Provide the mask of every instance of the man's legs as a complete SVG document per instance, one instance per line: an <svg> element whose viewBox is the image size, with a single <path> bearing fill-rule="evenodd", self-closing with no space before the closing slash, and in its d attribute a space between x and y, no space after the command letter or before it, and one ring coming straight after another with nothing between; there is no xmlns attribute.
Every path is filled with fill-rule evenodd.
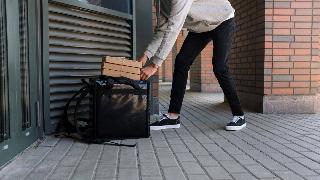
<svg viewBox="0 0 320 180"><path fill-rule="evenodd" d="M184 96L188 77L188 72L191 66L195 59L208 43L211 41L210 32L202 33L194 33L190 32L186 38L175 60L173 79L171 93L170 99L171 97L168 113L178 115L181 109Z"/></svg>
<svg viewBox="0 0 320 180"><path fill-rule="evenodd" d="M180 118L179 116L185 92L189 69L196 57L208 43L208 42L212 40L209 32L203 33L194 33L190 32L186 38L175 60L175 65L171 93L171 98L169 107L168 114L164 114L160 121L155 122L150 125L150 130L159 130L171 128L180 128Z"/></svg>
<svg viewBox="0 0 320 180"><path fill-rule="evenodd" d="M244 114L242 110L238 96L236 90L235 84L229 71L228 62L229 55L231 50L233 38L233 34L235 29L235 24L234 19L229 19L216 28L212 33L213 42L214 46L213 59L213 67L215 75L227 99L231 109L233 116L243 116Z"/></svg>

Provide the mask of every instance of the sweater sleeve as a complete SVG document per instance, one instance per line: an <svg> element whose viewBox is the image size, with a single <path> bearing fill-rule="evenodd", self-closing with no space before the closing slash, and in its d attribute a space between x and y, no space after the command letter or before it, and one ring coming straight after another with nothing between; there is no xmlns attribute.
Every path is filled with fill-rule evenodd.
<svg viewBox="0 0 320 180"><path fill-rule="evenodd" d="M163 39L164 33L163 34L165 28L167 24L167 20L165 16L159 12L157 18L157 25L151 41L146 49L145 53L150 60L154 55L158 49Z"/></svg>
<svg viewBox="0 0 320 180"><path fill-rule="evenodd" d="M157 29L150 44L149 44L145 53L149 58L153 57L152 62L160 66L166 58L170 52L182 28L188 13L191 7L193 0L171 0L172 5L171 6L171 10L168 18L163 18L165 17L160 18L160 25Z"/></svg>

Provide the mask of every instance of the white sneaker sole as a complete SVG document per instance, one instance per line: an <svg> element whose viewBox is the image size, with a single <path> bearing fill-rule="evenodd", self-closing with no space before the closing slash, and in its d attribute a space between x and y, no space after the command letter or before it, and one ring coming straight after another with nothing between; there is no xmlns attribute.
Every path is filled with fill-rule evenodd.
<svg viewBox="0 0 320 180"><path fill-rule="evenodd" d="M226 130L229 131L237 131L243 129L245 126L246 128L246 123L241 126L226 126Z"/></svg>
<svg viewBox="0 0 320 180"><path fill-rule="evenodd" d="M180 128L180 124L176 124L178 125L173 125L159 126L150 126L150 130L158 130L169 129L173 129Z"/></svg>

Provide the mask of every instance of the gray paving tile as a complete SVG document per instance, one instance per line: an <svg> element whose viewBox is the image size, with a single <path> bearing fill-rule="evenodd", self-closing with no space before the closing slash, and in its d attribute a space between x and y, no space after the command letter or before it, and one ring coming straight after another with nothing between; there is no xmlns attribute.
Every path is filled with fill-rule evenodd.
<svg viewBox="0 0 320 180"><path fill-rule="evenodd" d="M299 176L293 172L291 171L274 171L274 173L278 175L280 177L285 180L302 180L304 179L300 176Z"/></svg>
<svg viewBox="0 0 320 180"><path fill-rule="evenodd" d="M99 164L98 163L97 168L95 172L95 178L116 178L117 168L118 167L111 164Z"/></svg>
<svg viewBox="0 0 320 180"><path fill-rule="evenodd" d="M220 162L223 167L230 173L232 174L233 173L244 173L248 171L245 168L235 161L222 161Z"/></svg>
<svg viewBox="0 0 320 180"><path fill-rule="evenodd" d="M210 178L206 175L188 175L189 180L210 180Z"/></svg>
<svg viewBox="0 0 320 180"><path fill-rule="evenodd" d="M213 157L209 156L196 156L196 157L202 166L219 166L219 164Z"/></svg>
<svg viewBox="0 0 320 180"><path fill-rule="evenodd" d="M214 166L212 167L205 167L205 169L209 175L212 179L232 179L232 178L228 173L228 172L221 167L219 166Z"/></svg>
<svg viewBox="0 0 320 180"><path fill-rule="evenodd" d="M176 167L164 167L163 169L164 175L166 180L186 180L186 178L183 173L181 169L182 168Z"/></svg>
<svg viewBox="0 0 320 180"><path fill-rule="evenodd" d="M205 174L205 173L198 163L196 162L181 162L182 167L186 173L186 174L190 175L191 174Z"/></svg>
<svg viewBox="0 0 320 180"><path fill-rule="evenodd" d="M136 168L128 168L124 169L119 169L119 175L118 180L139 180L138 171L138 169Z"/></svg>
<svg viewBox="0 0 320 180"><path fill-rule="evenodd" d="M226 105L219 105L223 100L223 94L187 92L185 98L181 116L183 126L179 129L160 131L151 131L151 138L123 141L129 143L138 142L137 148L118 147L114 146L91 144L76 142L71 139L61 139L50 136L36 148L31 147L6 167L0 171L0 180L22 179L26 175L26 180L59 179L65 179L70 175L75 180L85 180L89 179L104 180L185 180L232 179L246 180L257 179L261 180L300 179L316 180L320 179L320 131L316 127L320 126L320 115L261 114L246 112L248 123L247 128L239 132L227 132L222 128L231 118L230 111ZM169 102L170 89L162 89L160 95L161 110L165 112Z"/></svg>
<svg viewBox="0 0 320 180"><path fill-rule="evenodd" d="M190 162L195 162L196 160L191 153L178 153L174 154L177 156L178 161L183 162L188 162L192 161Z"/></svg>
<svg viewBox="0 0 320 180"><path fill-rule="evenodd" d="M308 158L295 158L293 159L300 163L309 168L315 170L320 170L320 163L318 162L316 162Z"/></svg>
<svg viewBox="0 0 320 180"><path fill-rule="evenodd" d="M49 176L48 175L48 179L52 180L55 179L68 179L68 178L71 174L74 168L72 167L64 167L60 166L62 167L57 167L53 173Z"/></svg>
<svg viewBox="0 0 320 180"><path fill-rule="evenodd" d="M233 177L237 180L256 180L258 179L249 173L235 173L237 174L232 174Z"/></svg>
<svg viewBox="0 0 320 180"><path fill-rule="evenodd" d="M260 178L271 178L275 177L275 175L271 173L271 172L260 165L247 165L246 168L253 174L257 177Z"/></svg>
<svg viewBox="0 0 320 180"><path fill-rule="evenodd" d="M140 166L141 170L141 176L161 176L160 168L159 168L157 164L155 165L156 164L152 164L148 163L150 164L145 164Z"/></svg>
<svg viewBox="0 0 320 180"><path fill-rule="evenodd" d="M300 175L305 176L313 176L318 175L318 174L311 170L298 163L286 163L285 165L290 169Z"/></svg>
<svg viewBox="0 0 320 180"><path fill-rule="evenodd" d="M163 180L163 177L159 176L161 177L154 177L142 176L142 180Z"/></svg>
<svg viewBox="0 0 320 180"><path fill-rule="evenodd" d="M242 165L253 165L258 163L253 159L247 155L233 155L234 158Z"/></svg>

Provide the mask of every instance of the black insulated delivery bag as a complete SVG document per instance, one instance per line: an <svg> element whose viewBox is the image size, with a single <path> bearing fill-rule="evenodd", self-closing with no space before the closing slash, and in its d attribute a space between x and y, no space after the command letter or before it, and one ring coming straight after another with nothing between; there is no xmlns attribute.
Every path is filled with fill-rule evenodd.
<svg viewBox="0 0 320 180"><path fill-rule="evenodd" d="M132 80L127 78L119 77L112 78L103 76L104 78L95 81L95 83L93 94L93 104L94 130L95 138L108 138L112 139L125 138L144 138L149 137L150 133L149 120L150 115L149 112L149 104L150 84L146 81Z"/></svg>
<svg viewBox="0 0 320 180"><path fill-rule="evenodd" d="M77 137L88 142L101 143L111 140L138 138L146 138L150 136L150 126L149 128L150 114L149 102L150 100L150 85L149 81L134 80L123 77L99 76L89 78L89 82L82 78L83 87L69 99L65 107L64 114L64 119L57 130L58 133L65 132L70 136L72 134L78 134ZM74 104L72 109L70 104Z"/></svg>

